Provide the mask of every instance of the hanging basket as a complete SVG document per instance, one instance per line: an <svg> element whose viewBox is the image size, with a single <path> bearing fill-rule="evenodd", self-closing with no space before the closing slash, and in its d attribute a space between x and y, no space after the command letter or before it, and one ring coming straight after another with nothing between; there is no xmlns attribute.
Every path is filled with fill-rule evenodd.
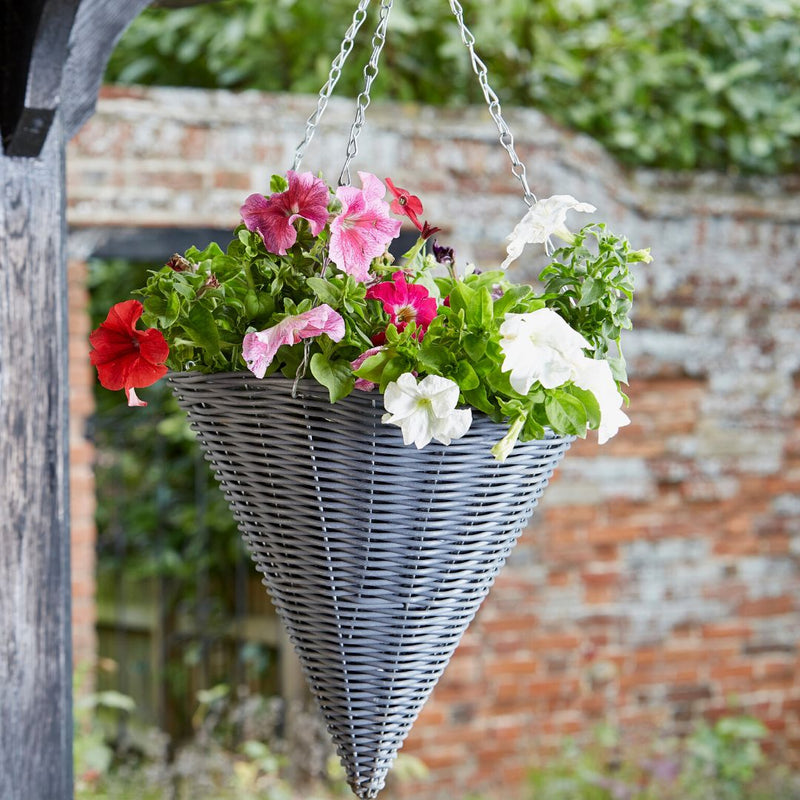
<svg viewBox="0 0 800 800"><path fill-rule="evenodd" d="M476 418L466 436L447 447L433 443L421 450L405 446L399 429L382 424L381 395L357 392L332 406L323 387L303 380L293 398L293 382L277 375L258 381L247 373L210 374L182 373L169 376L174 393L186 412L227 498L244 539L299 656L310 687L319 704L346 771L349 784L359 798L375 798L402 743L503 564L572 438L551 435L542 440L518 444L504 463L495 462L489 450L506 430L487 418Z"/></svg>

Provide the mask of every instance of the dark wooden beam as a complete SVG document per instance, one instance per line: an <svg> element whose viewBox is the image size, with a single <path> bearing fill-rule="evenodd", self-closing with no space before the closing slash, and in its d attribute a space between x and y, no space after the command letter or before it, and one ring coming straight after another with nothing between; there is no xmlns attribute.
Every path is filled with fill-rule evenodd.
<svg viewBox="0 0 800 800"><path fill-rule="evenodd" d="M4 149L0 154L0 465L0 799L5 800L69 800L73 798L68 466L65 177L65 142L92 111L107 57L120 34L147 0L0 0L0 119Z"/></svg>
<svg viewBox="0 0 800 800"><path fill-rule="evenodd" d="M71 737L72 732L69 545L68 525L66 311L66 279L64 267L64 154L58 115L39 159L0 158L0 364L0 631L0 796L3 800L62 799L72 797Z"/></svg>
<svg viewBox="0 0 800 800"><path fill-rule="evenodd" d="M35 157L41 151L59 102L64 62L79 0L35 0L27 7L12 0L2 0L4 49L0 55L0 73L2 77L4 102L1 109L0 125L5 154L17 157Z"/></svg>

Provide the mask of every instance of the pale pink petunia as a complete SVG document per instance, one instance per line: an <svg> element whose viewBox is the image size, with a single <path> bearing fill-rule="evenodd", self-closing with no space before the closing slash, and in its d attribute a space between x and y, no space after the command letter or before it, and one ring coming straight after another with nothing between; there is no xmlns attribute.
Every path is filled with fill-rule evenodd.
<svg viewBox="0 0 800 800"><path fill-rule="evenodd" d="M298 218L307 219L312 235L317 236L327 223L329 191L324 181L307 172L299 174L289 169L287 173L288 187L286 191L272 194L268 198L260 194L252 194L245 201L240 210L243 221L249 230L258 232L264 241L267 251L280 255L285 255L287 251L296 241L297 233L293 223Z"/></svg>
<svg viewBox="0 0 800 800"><path fill-rule="evenodd" d="M356 358L350 365L354 372L362 366L367 359L381 351L384 347L378 346L367 350ZM363 391L372 391L378 386L373 382L363 378L356 377L354 388Z"/></svg>
<svg viewBox="0 0 800 800"><path fill-rule="evenodd" d="M327 334L332 341L337 342L343 338L345 331L345 323L340 314L324 303L300 314L288 317L272 327L261 331L246 334L243 341L242 354L249 369L259 378L263 378L267 369L282 345L293 345L304 339L313 338L322 334Z"/></svg>
<svg viewBox="0 0 800 800"><path fill-rule="evenodd" d="M370 266L373 259L383 254L389 242L399 234L402 222L391 218L389 206L383 199L386 189L383 183L372 173L358 172L363 189L346 186L337 187L336 194L342 205L342 212L331 221L330 259L338 268L362 282L368 279Z"/></svg>

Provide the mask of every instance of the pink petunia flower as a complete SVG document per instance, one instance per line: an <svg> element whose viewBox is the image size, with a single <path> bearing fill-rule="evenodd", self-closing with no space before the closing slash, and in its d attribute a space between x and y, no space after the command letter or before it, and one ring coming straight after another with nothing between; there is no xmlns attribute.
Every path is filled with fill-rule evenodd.
<svg viewBox="0 0 800 800"><path fill-rule="evenodd" d="M382 301L384 310L390 317L392 323L401 331L410 323L416 323L417 327L416 337L420 340L437 313L437 304L435 298L431 297L424 286L417 284L407 284L405 275L401 270L393 273L392 282L383 282L372 286L367 290L366 297L370 299L378 299Z"/></svg>
<svg viewBox="0 0 800 800"><path fill-rule="evenodd" d="M365 361L372 356L380 352L383 348L380 346L376 346L359 355L350 365L353 371L355 371L362 366ZM356 377L354 388L365 392L374 390L378 384L363 378Z"/></svg>
<svg viewBox="0 0 800 800"><path fill-rule="evenodd" d="M249 230L258 232L264 241L267 251L280 255L285 255L287 251L296 241L297 232L293 224L296 219L301 218L308 220L312 235L317 236L327 223L329 191L326 183L309 172L299 174L290 169L287 173L288 189L283 192L271 194L268 198L260 194L252 194L245 201L240 210L243 221Z"/></svg>
<svg viewBox="0 0 800 800"><path fill-rule="evenodd" d="M330 259L338 268L362 282L368 279L370 266L373 259L383 254L389 242L397 236L401 227L400 221L390 218L388 205L383 199L386 192L385 186L374 174L358 172L363 188L359 189L349 186L337 187L336 194L342 205L342 212L331 221Z"/></svg>
<svg viewBox="0 0 800 800"><path fill-rule="evenodd" d="M325 334L335 342L341 341L345 332L345 324L343 318L330 306L323 304L300 314L288 317L272 327L261 331L246 334L243 341L242 353L248 367L256 377L263 378L269 365L282 345L293 345L301 340Z"/></svg>

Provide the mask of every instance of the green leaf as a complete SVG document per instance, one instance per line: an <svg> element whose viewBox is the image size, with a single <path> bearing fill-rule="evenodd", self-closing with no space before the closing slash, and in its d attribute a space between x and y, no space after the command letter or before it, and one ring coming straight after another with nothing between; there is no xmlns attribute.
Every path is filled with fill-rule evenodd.
<svg viewBox="0 0 800 800"><path fill-rule="evenodd" d="M145 312L161 320L167 309L167 303L164 297L157 296L150 296L145 299L143 304Z"/></svg>
<svg viewBox="0 0 800 800"><path fill-rule="evenodd" d="M490 292L485 286L478 290L474 290L468 295L465 298L467 305L465 312L465 318L468 324L474 329L481 331L487 329L491 324L493 317L493 303Z"/></svg>
<svg viewBox="0 0 800 800"><path fill-rule="evenodd" d="M531 304L530 301L534 299L533 291L531 287L527 285L521 285L517 286L512 286L505 290L502 296L494 301L494 318L499 320L504 317L505 313L521 303L525 303L525 311L531 311L544 306L543 302L537 301Z"/></svg>
<svg viewBox="0 0 800 800"><path fill-rule="evenodd" d="M380 390L382 393L390 382L395 381L403 374L410 371L408 361L404 356L396 355L386 363L379 384Z"/></svg>
<svg viewBox="0 0 800 800"><path fill-rule="evenodd" d="M613 376L618 382L627 383L627 367L625 359L621 354L620 356L607 358Z"/></svg>
<svg viewBox="0 0 800 800"><path fill-rule="evenodd" d="M474 369L468 361L460 361L456 370L452 377L459 386L462 392L464 392L475 389L480 385L480 380Z"/></svg>
<svg viewBox="0 0 800 800"><path fill-rule="evenodd" d="M490 400L487 394L486 387L479 385L472 390L463 391L465 401L475 408L495 418L497 415L497 408Z"/></svg>
<svg viewBox="0 0 800 800"><path fill-rule="evenodd" d="M184 326L197 346L207 351L207 355L212 357L219 354L219 333L213 315L206 307L198 303L193 306L188 315L188 324Z"/></svg>
<svg viewBox="0 0 800 800"><path fill-rule="evenodd" d="M585 436L587 427L587 412L582 402L575 397L562 390L553 390L545 397L545 410L550 424L554 431L561 434L567 434Z"/></svg>
<svg viewBox="0 0 800 800"><path fill-rule="evenodd" d="M217 257L225 255L218 243L212 242L207 245L205 249L201 251L192 245L185 253L185 257L191 262L198 263L208 260L212 260Z"/></svg>
<svg viewBox="0 0 800 800"><path fill-rule="evenodd" d="M349 362L341 359L329 360L323 353L317 352L312 357L310 363L310 370L317 381L328 389L331 403L334 403L351 393L354 385L354 376Z"/></svg>
<svg viewBox="0 0 800 800"><path fill-rule="evenodd" d="M585 307L591 305L601 298L605 294L606 290L605 284L601 281L588 277L581 286L581 292L580 299L578 303L578 307Z"/></svg>
<svg viewBox="0 0 800 800"><path fill-rule="evenodd" d="M306 279L306 285L314 292L321 302L327 304L335 309L339 307L342 299L342 292L328 281L318 277L314 276Z"/></svg>
<svg viewBox="0 0 800 800"><path fill-rule="evenodd" d="M531 441L541 439L544 437L544 428L535 418L533 414L527 414L520 438L524 441Z"/></svg>
<svg viewBox="0 0 800 800"><path fill-rule="evenodd" d="M476 362L480 360L486 351L487 341L485 337L476 334L468 333L462 338L462 345L464 350L472 361Z"/></svg>
<svg viewBox="0 0 800 800"><path fill-rule="evenodd" d="M458 281L454 285L450 294L450 306L455 312L464 311L467 316L471 305L475 302L476 292L469 288L462 282Z"/></svg>
<svg viewBox="0 0 800 800"><path fill-rule="evenodd" d="M275 174L271 176L270 183L270 193L276 193L283 192L288 189L288 181L284 176Z"/></svg>
<svg viewBox="0 0 800 800"><path fill-rule="evenodd" d="M384 368L386 364L395 355L386 350L382 350L374 355L367 358L354 373L358 377L362 378L375 383L380 383Z"/></svg>
<svg viewBox="0 0 800 800"><path fill-rule="evenodd" d="M427 344L420 349L417 359L419 365L424 371L440 374L451 361L451 356L446 347Z"/></svg>
<svg viewBox="0 0 800 800"><path fill-rule="evenodd" d="M586 412L587 421L590 428L595 429L599 427L601 414L600 407L593 393L573 385L566 388L566 391L582 403Z"/></svg>
<svg viewBox="0 0 800 800"><path fill-rule="evenodd" d="M252 320L254 318L259 314L260 307L258 295L254 289L249 289L244 298L244 306L248 318Z"/></svg>

